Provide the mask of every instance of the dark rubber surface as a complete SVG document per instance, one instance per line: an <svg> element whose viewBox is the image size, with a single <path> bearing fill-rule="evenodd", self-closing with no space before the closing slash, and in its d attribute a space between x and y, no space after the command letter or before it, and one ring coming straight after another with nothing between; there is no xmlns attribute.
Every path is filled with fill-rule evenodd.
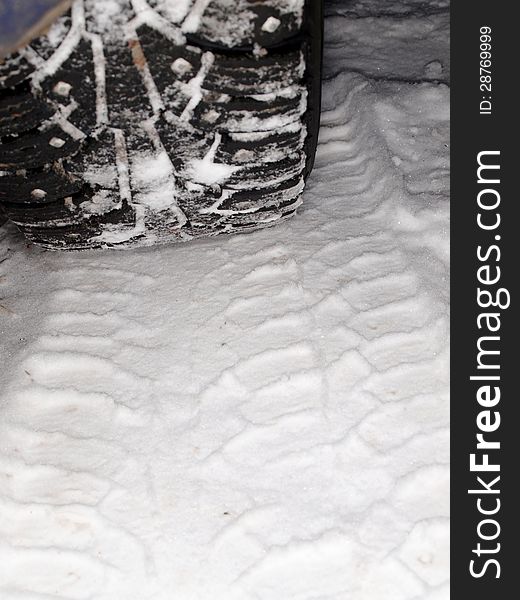
<svg viewBox="0 0 520 600"><path fill-rule="evenodd" d="M195 25L168 18L165 0L152 2L113 0L119 11L99 15L101 0L76 1L71 13L60 19L49 33L0 65L0 207L30 240L49 248L84 248L126 245L147 245L265 227L292 215L300 204L304 181L312 167L319 125L322 25L321 2L308 1L300 15L286 11L287 1L211 0Z"/></svg>

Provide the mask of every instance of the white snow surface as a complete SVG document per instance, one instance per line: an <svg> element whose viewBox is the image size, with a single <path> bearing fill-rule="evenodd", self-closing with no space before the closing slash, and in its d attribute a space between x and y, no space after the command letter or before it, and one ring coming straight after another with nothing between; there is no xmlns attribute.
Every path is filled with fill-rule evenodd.
<svg viewBox="0 0 520 600"><path fill-rule="evenodd" d="M332 2L327 7L323 117L317 161L298 216L280 226L251 234L141 250L53 253L27 246L13 227L0 228L0 331L2 350L0 381L0 599L5 600L442 600L448 599L448 181L448 32L445 1Z"/></svg>

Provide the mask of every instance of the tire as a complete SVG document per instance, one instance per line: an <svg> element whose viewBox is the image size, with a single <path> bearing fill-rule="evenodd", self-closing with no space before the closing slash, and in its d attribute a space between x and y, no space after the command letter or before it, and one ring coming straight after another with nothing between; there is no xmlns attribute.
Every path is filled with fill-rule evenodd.
<svg viewBox="0 0 520 600"><path fill-rule="evenodd" d="M304 183L312 167L319 125L322 12L320 0L185 0L76 0L70 12L58 20L47 34L0 64L0 207L30 241L51 249L81 249L118 246L140 246L263 228L292 216L300 204Z"/></svg>

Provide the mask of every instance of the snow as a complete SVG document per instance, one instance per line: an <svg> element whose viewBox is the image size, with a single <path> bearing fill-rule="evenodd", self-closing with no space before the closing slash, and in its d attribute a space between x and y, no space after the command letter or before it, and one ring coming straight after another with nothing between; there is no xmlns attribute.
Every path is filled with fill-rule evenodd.
<svg viewBox="0 0 520 600"><path fill-rule="evenodd" d="M164 151L158 154L147 156L139 155L139 161L132 170L133 184L134 189L140 190L139 197L140 203L148 206L157 211L164 210L170 207L174 184L173 171L170 159L167 153Z"/></svg>
<svg viewBox="0 0 520 600"><path fill-rule="evenodd" d="M194 159L189 166L189 171L188 175L193 182L206 184L207 185L212 185L224 183L228 179L241 168L215 162L215 156L221 141L221 134L216 133L214 141L208 153L201 159Z"/></svg>
<svg viewBox="0 0 520 600"><path fill-rule="evenodd" d="M0 419L0 593L1 599L190 600L444 600L448 598L448 279L449 273L448 204L448 28L445 2L363 0L351 3L330 2L327 7L323 117L317 161L298 216L278 227L249 234L139 250L53 253L27 246L11 225L0 228L0 334L2 343ZM143 189L168 180L168 164L140 165Z"/></svg>
<svg viewBox="0 0 520 600"><path fill-rule="evenodd" d="M193 6L190 10L182 25L182 31L189 33L193 33L197 31L201 23L202 16L209 4L211 0L195 0Z"/></svg>

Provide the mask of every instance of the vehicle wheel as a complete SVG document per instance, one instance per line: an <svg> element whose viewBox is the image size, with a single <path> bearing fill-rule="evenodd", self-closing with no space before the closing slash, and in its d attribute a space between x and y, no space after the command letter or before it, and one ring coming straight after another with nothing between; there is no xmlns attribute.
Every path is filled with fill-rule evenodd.
<svg viewBox="0 0 520 600"><path fill-rule="evenodd" d="M321 2L317 0L143 0L75 0L70 12L55 22L49 32L0 64L0 207L30 240L48 248L80 249L111 246L146 245L249 230L271 225L294 214L300 204L304 182L312 167L319 123L322 28Z"/></svg>

